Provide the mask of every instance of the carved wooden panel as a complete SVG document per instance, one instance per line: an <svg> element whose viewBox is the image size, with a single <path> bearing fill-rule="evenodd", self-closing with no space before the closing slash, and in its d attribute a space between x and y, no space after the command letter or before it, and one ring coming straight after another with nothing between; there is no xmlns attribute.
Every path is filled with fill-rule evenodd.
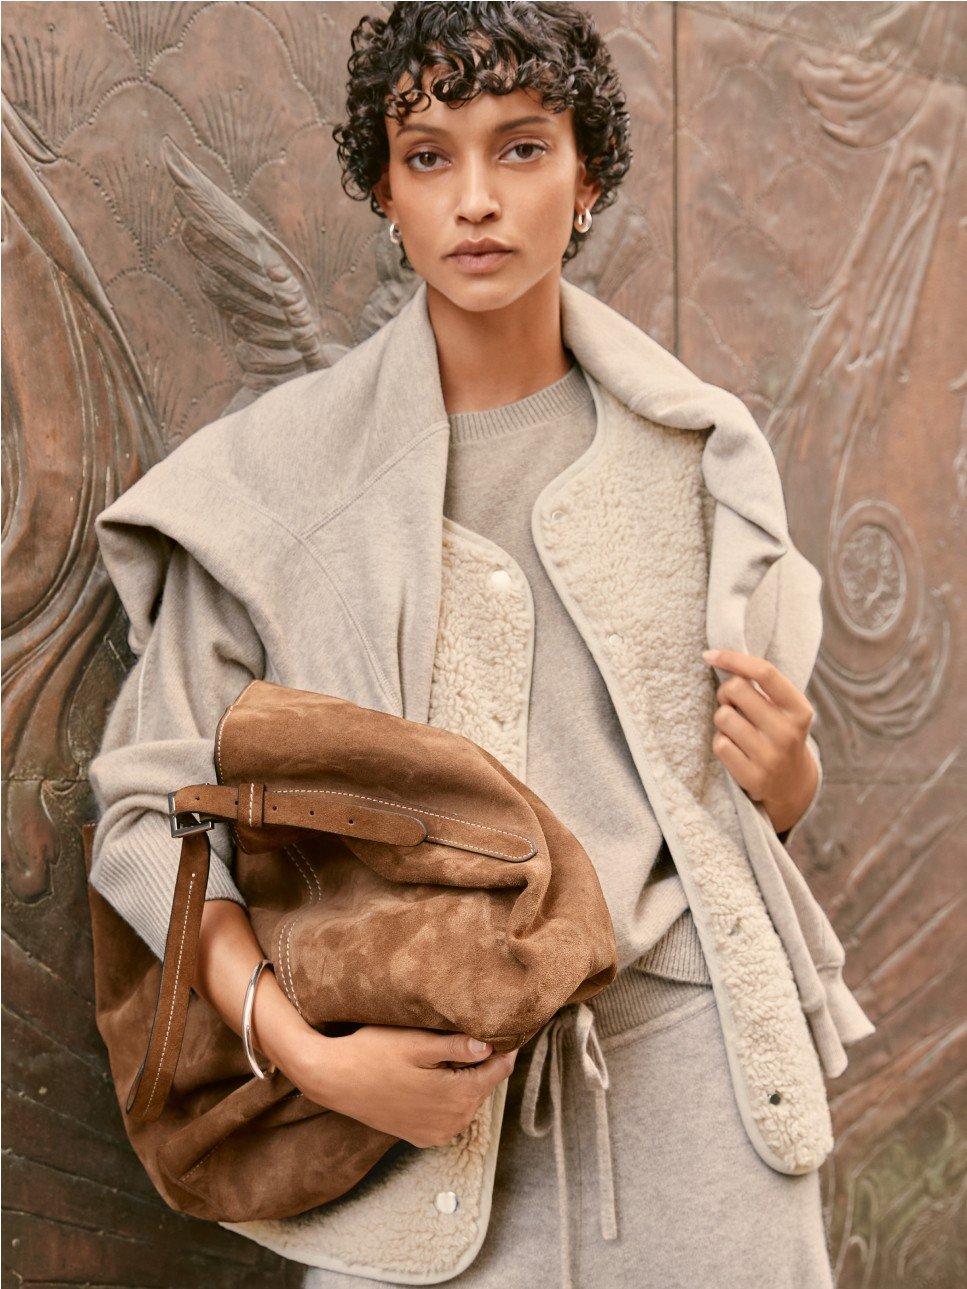
<svg viewBox="0 0 967 1289"><path fill-rule="evenodd" d="M839 1286L956 1286L966 1278L955 1219L964 1189L962 902L964 767L956 697L964 692L962 577L965 365L958 286L963 280L965 53L963 6L938 4L606 4L593 6L622 74L633 119L634 164L616 207L604 213L567 275L626 313L703 375L743 396L772 440L785 475L794 537L825 574L826 633L813 691L826 774L823 800L799 837L796 854L848 946L848 978L879 1028L833 1085L839 1145L823 1181ZM93 1018L82 826L94 813L85 773L130 657L123 613L96 557L93 516L194 429L274 384L331 361L394 314L415 286L370 208L341 192L330 129L340 115L350 29L372 5L312 3L22 3L3 7L3 868L5 1268L15 1280L176 1286L299 1284L302 1271L214 1225L177 1217L159 1200L126 1142Z"/></svg>
<svg viewBox="0 0 967 1289"><path fill-rule="evenodd" d="M852 1050L849 1070L831 1084L838 1147L823 1176L831 1246L840 1286L956 1286L967 1281L962 1219L967 1151L964 1087L965 915L964 613L965 363L963 294L965 186L963 52L963 5L725 5L678 6L679 352L685 361L746 399L770 438L782 467L794 539L824 574L825 632L812 690L825 773L823 796L798 838L797 857L847 947L847 978L879 1031Z"/></svg>

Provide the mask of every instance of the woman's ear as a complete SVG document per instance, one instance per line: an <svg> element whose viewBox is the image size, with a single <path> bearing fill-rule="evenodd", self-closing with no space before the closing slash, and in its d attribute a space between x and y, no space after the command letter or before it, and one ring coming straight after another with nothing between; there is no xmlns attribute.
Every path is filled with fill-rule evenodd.
<svg viewBox="0 0 967 1289"><path fill-rule="evenodd" d="M588 182L586 163L582 158L579 162L579 176L575 196L586 209L590 210L598 199L603 189L603 184L599 178Z"/></svg>
<svg viewBox="0 0 967 1289"><path fill-rule="evenodd" d="M373 186L372 190L381 209L388 219L393 220L394 216L393 203L387 170L384 168L383 173Z"/></svg>

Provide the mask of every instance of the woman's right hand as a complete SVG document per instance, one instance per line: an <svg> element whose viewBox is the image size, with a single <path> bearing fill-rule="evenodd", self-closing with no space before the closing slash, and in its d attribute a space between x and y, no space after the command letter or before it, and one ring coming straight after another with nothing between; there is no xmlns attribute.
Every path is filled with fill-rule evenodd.
<svg viewBox="0 0 967 1289"><path fill-rule="evenodd" d="M272 971L261 975L252 1007L253 1043L308 1099L418 1146L443 1145L467 1127L482 1102L514 1066L517 1049L498 1055L472 1052L467 1034L443 1034L412 1027L364 1025L345 1037L323 1036L303 1019L281 988ZM236 1033L240 1033L242 1006L248 978L263 954L245 908L225 897L206 900L202 916L194 987ZM459 1068L447 1068L444 1062L455 1062Z"/></svg>
<svg viewBox="0 0 967 1289"><path fill-rule="evenodd" d="M481 1055L471 1051L467 1034L445 1034L417 1028L367 1024L345 1036L331 1037L307 1030L287 1051L277 1053L278 1066L308 1099L420 1147L445 1145L469 1125L480 1105L514 1067L518 1049L494 1055L489 1044ZM444 1062L454 1062L457 1068L449 1068Z"/></svg>

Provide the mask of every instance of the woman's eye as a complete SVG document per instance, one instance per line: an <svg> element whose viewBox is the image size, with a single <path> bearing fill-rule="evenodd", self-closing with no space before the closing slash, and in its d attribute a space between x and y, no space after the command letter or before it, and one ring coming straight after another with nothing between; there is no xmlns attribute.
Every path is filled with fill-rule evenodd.
<svg viewBox="0 0 967 1289"><path fill-rule="evenodd" d="M418 158L426 158L435 159L440 155L431 150L422 150L407 158L406 164L415 170L424 172L428 169L435 168L431 166L412 165Z"/></svg>
<svg viewBox="0 0 967 1289"><path fill-rule="evenodd" d="M547 151L546 145L534 142L521 142L512 146L508 151L507 156L522 149L526 154L519 158L524 161L529 161L534 159L535 155L540 155Z"/></svg>
<svg viewBox="0 0 967 1289"><path fill-rule="evenodd" d="M422 149L406 158L406 164L411 168L420 173L427 173L443 167L433 162L445 162L440 154L431 149ZM504 156L511 157L514 152L518 154L516 159L524 162L528 162L548 151L546 145L531 141L522 141L508 149Z"/></svg>

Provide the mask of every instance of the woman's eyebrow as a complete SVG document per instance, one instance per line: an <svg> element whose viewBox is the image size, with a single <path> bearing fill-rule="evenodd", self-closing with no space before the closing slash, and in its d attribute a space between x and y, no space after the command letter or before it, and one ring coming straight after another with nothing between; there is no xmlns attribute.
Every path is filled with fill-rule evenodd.
<svg viewBox="0 0 967 1289"><path fill-rule="evenodd" d="M526 125L547 124L547 115L532 114L507 121L494 127L494 133L503 133ZM397 137L408 131L447 136L450 132L444 127L408 123L404 123L397 131Z"/></svg>

